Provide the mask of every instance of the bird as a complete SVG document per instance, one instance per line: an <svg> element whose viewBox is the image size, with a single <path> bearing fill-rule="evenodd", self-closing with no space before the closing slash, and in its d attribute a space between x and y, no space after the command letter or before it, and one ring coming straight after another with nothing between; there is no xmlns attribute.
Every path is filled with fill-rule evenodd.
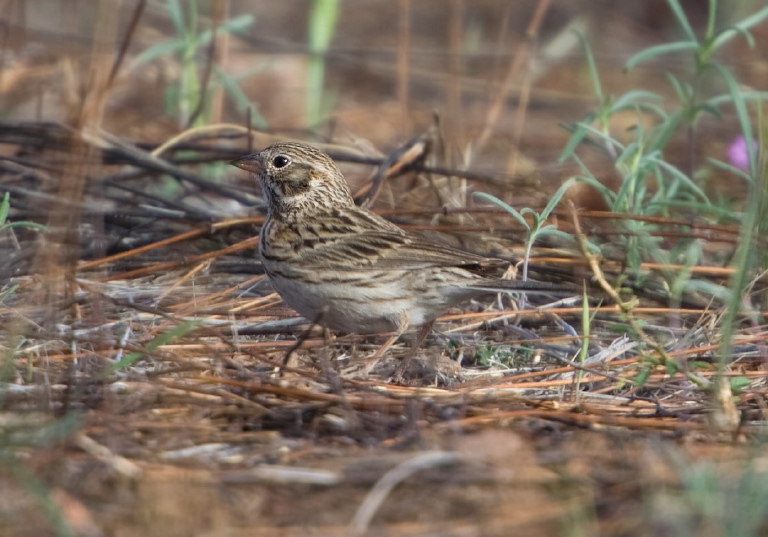
<svg viewBox="0 0 768 537"><path fill-rule="evenodd" d="M504 260L470 253L401 228L368 209L356 205L347 182L336 163L322 150L303 143L280 142L229 163L257 176L267 203L267 215L260 231L258 254L268 279L285 302L305 318L336 332L360 334L392 333L365 367L369 372L396 340L410 328L421 328L411 350L415 352L429 333L435 320L447 310L473 298L500 292L555 292L559 288L552 284L504 279L510 263Z"/></svg>

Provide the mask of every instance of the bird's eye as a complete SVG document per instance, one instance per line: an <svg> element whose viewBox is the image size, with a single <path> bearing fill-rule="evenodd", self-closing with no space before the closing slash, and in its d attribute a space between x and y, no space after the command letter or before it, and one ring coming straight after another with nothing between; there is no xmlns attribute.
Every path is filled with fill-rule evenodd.
<svg viewBox="0 0 768 537"><path fill-rule="evenodd" d="M275 168L282 168L289 164L290 163L290 159L284 156L280 155L274 158L272 162Z"/></svg>

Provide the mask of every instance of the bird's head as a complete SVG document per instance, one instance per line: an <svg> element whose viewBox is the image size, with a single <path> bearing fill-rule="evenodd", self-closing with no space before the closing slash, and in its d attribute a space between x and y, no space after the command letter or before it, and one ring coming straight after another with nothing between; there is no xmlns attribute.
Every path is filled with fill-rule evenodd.
<svg viewBox="0 0 768 537"><path fill-rule="evenodd" d="M256 174L260 181L269 205L270 213L280 215L349 206L354 204L347 182L333 160L323 151L307 145L296 143L277 143L260 151L232 161L232 165Z"/></svg>

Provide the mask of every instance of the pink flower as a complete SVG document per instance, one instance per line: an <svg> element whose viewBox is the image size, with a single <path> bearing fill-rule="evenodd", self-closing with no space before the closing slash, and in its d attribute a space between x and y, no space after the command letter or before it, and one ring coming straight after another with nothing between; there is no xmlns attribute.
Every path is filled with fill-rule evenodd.
<svg viewBox="0 0 768 537"><path fill-rule="evenodd" d="M744 171L747 171L749 167L749 160L746 141L743 135L738 135L730 145L727 152L728 158L732 165ZM757 140L754 143L755 150L757 150Z"/></svg>

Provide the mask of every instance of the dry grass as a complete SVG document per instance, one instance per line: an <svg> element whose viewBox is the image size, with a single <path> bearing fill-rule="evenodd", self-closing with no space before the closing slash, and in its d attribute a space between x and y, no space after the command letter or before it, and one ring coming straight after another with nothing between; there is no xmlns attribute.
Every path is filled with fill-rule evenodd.
<svg viewBox="0 0 768 537"><path fill-rule="evenodd" d="M615 22L606 35L594 35L607 74L623 59L609 54L620 35L639 47L654 40L630 22L633 9L601 13L545 2L500 14L498 2L436 4L401 2L400 11L376 4L383 19L401 20L399 30L385 31L362 3L345 6L329 71L338 93L333 115L341 124L305 132L297 94L305 64L294 27L284 24L298 8L254 9L261 32L226 42L226 68L241 73L247 64L266 65L246 88L274 129L266 133L230 125L191 131L161 110L158 86L179 68L170 57L133 71L129 62L170 29L161 10L117 12L114 3L103 1L78 39L50 36L29 21L37 11L12 1L2 92L8 116L0 125L1 190L11 194L11 220L32 220L49 226L46 234L19 227L0 234L0 322L4 359L0 422L0 535L327 535L642 535L661 527L676 534L713 534L730 525L694 498L743 493L742 476L765 474L765 458L750 451L763 437L767 418L764 310L741 319L723 376L743 378L741 391L713 393L723 305L701 292L671 300L665 275L681 267L646 262L617 295L609 286L625 274L624 259L611 247L618 219L635 218L657 225L654 236L669 247L695 236L709 262L689 268L692 275L713 285L725 285L740 227L696 219L635 217L606 212L592 191L571 192L577 215L564 202L551 221L563 231L601 241L613 255L593 260L573 244L541 242L531 261L534 278L585 285L589 296L589 355L579 358L585 335L582 297L519 309L510 300L473 303L446 316L401 385L390 382L402 345L367 379L358 370L385 337L336 336L306 328L271 290L254 255L261 200L254 184L222 163L277 138L314 139L342 163L361 200L405 227L437 234L461 247L520 261L524 230L501 211L473 204L471 190L490 191L520 207L541 209L569 169L551 163L567 137L555 124L582 117L588 99L574 62L553 59L525 67L535 43L561 31L551 16L592 24L603 15ZM702 130L697 153L722 153L733 117ZM765 66L765 57L741 65L746 83ZM237 110L222 107L215 121L244 123ZM669 159L688 161L688 145L679 140ZM93 49L107 42L126 54L104 57ZM593 158L607 185L615 178L605 162ZM765 287L764 274L756 274L750 291L757 296ZM435 60L428 52L444 46L455 56ZM222 17L224 2L212 2L207 17ZM438 126L427 116L436 105L442 112ZM720 489L693 479L713 475ZM445 21L448 33L422 31ZM464 50L476 39L485 55ZM141 14L131 31L119 23ZM32 81L40 82L39 92L21 92ZM714 177L708 187L717 190L727 179ZM721 194L739 200L739 187Z"/></svg>

